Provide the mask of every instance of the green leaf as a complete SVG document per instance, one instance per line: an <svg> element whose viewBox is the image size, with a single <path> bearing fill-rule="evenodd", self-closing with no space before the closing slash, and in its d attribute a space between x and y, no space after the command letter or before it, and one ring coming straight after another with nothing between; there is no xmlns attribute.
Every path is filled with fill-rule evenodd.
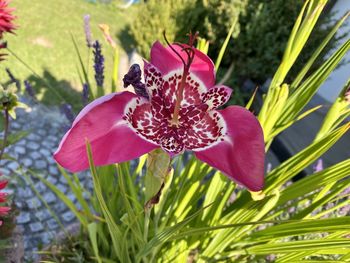
<svg viewBox="0 0 350 263"><path fill-rule="evenodd" d="M112 86L111 93L117 92L123 91L117 88L118 82L119 67L120 59L120 52L118 47L117 46L114 50L114 61L113 65L112 82Z"/></svg>
<svg viewBox="0 0 350 263"><path fill-rule="evenodd" d="M85 83L88 84L90 96L90 100L92 100L94 99L94 95L91 89L90 83L89 80L87 71L83 62L81 54L75 38L73 34L71 34L71 38L75 49L76 53L77 54L80 66L83 73Z"/></svg>
<svg viewBox="0 0 350 263"><path fill-rule="evenodd" d="M348 117L350 113L349 104L345 97L345 94L347 90L350 85L350 77L347 82L344 86L337 99L336 99L325 117L321 127L317 133L315 137L315 141L321 138L326 134L332 131L343 121Z"/></svg>
<svg viewBox="0 0 350 263"><path fill-rule="evenodd" d="M322 107L322 105L318 105L304 112L298 116L293 120L281 126L276 125L273 130L270 134L266 139L267 142L269 142L275 138L278 134L285 130L289 127L294 124L298 121L301 120L312 113L316 111Z"/></svg>
<svg viewBox="0 0 350 263"><path fill-rule="evenodd" d="M321 85L327 78L330 74L336 67L350 48L350 38L314 73L301 84L299 88L294 91L289 98L280 119L278 121L277 125L282 125L286 123L295 118L311 99Z"/></svg>
<svg viewBox="0 0 350 263"><path fill-rule="evenodd" d="M171 160L169 154L160 149L152 150L148 155L147 162L147 169L145 179L145 202L146 204L151 201L153 207L154 202L159 202L155 200L152 201L153 198L160 199L156 197L163 186L167 176L168 176L170 167L170 162Z"/></svg>
<svg viewBox="0 0 350 263"><path fill-rule="evenodd" d="M99 256L99 252L97 240L97 224L95 223L92 223L88 224L88 232L90 240L92 244L93 249L96 259L98 263L102 263L102 261L100 257Z"/></svg>
<svg viewBox="0 0 350 263"><path fill-rule="evenodd" d="M30 184L29 185L35 194L43 203L46 209L47 209L58 224L59 225L61 230L64 232L67 237L70 237L70 234L66 229L60 220L57 215L43 197L37 189L34 184L32 180L28 174L26 173L22 173L21 176L23 176L26 180L26 184ZM27 171L33 176L40 179L42 178L40 175L30 170ZM59 191L58 188L57 191Z"/></svg>
<svg viewBox="0 0 350 263"><path fill-rule="evenodd" d="M99 182L97 173L96 168L93 161L92 153L90 144L87 140L86 144L89 163L91 172L93 177L94 189L104 217L106 221L108 228L112 241L112 245L115 253L122 262L131 262L127 254L120 241L124 239L121 231L114 220L109 210L103 197L101 186Z"/></svg>
<svg viewBox="0 0 350 263"><path fill-rule="evenodd" d="M250 110L251 107L256 95L258 88L259 87L256 87L253 93L245 107L247 110Z"/></svg>
<svg viewBox="0 0 350 263"><path fill-rule="evenodd" d="M272 243L257 245L252 247L246 248L241 253L256 254L256 255L263 254L261 255L270 254L273 250L273 253L278 254L293 253L305 251L307 250L312 251L317 251L317 254L332 254L335 252L334 250L342 251L342 254L350 252L350 239L334 239L330 240L312 240L292 241L276 243Z"/></svg>
<svg viewBox="0 0 350 263"><path fill-rule="evenodd" d="M62 200L62 201L74 214L80 222L84 227L87 227L88 223L87 218L80 213L74 203L67 197L65 193L61 192L56 186L44 178L34 173L31 174L33 175L45 184L52 192L56 194L58 198Z"/></svg>
<svg viewBox="0 0 350 263"><path fill-rule="evenodd" d="M200 209L196 212L188 217L184 220L178 223L173 226L169 227L164 230L160 232L153 238L140 250L136 256L136 261L137 261L151 253L154 248L163 244L184 227L202 212L202 210L206 209L208 206Z"/></svg>
<svg viewBox="0 0 350 263"><path fill-rule="evenodd" d="M304 235L308 233L324 233L340 231L350 231L350 217L338 217L340 218L320 219L316 219L300 220L295 222L291 222L283 223L269 227L263 230L256 232L249 236L249 240L256 241L258 242L264 240L264 241L269 240L278 239L289 236L293 236Z"/></svg>
<svg viewBox="0 0 350 263"><path fill-rule="evenodd" d="M6 148L7 147L16 143L31 133L28 131L20 131L18 132L12 133L7 136L6 144ZM1 138L0 143L0 145L3 145L3 141Z"/></svg>
<svg viewBox="0 0 350 263"><path fill-rule="evenodd" d="M320 140L311 144L303 150L293 156L276 168L268 175L266 183L266 187L264 192L268 193L274 189L279 187L316 160L341 138L340 137L346 133L350 127L350 123L347 123L326 136Z"/></svg>
<svg viewBox="0 0 350 263"><path fill-rule="evenodd" d="M345 178L349 175L350 159L344 161L327 168L321 171L307 176L289 186L282 190L280 198L277 205L280 205L297 198L303 196L316 190Z"/></svg>
<svg viewBox="0 0 350 263"><path fill-rule="evenodd" d="M209 41L205 40L207 39L201 38L199 37L198 39L196 48L202 52L202 53L206 54L208 53L209 45Z"/></svg>
<svg viewBox="0 0 350 263"><path fill-rule="evenodd" d="M215 64L215 70L217 73L220 66L222 59L226 50L228 44L231 38L235 27L238 20L237 17L232 24L227 35L225 40L220 50L217 58Z"/></svg>
<svg viewBox="0 0 350 263"><path fill-rule="evenodd" d="M226 204L235 187L235 185L232 181L228 180L226 176L222 175L220 172L216 172L212 178L210 184L206 193L204 201L203 206L206 206L213 203L212 206L203 211L202 220L207 222L213 224L219 220Z"/></svg>
<svg viewBox="0 0 350 263"><path fill-rule="evenodd" d="M275 207L277 202L279 198L279 193L276 189L272 195L267 196L263 200L259 201L250 201L246 203L238 209L226 214L219 222L225 224L236 223L243 223L256 221L257 222L260 220ZM213 239L210 241L209 245L205 247L204 251L202 253L203 256L211 258L215 256L218 252L218 251L222 252L229 246L235 243L235 240L239 239L247 234L251 229L251 224L247 224L246 226L229 229L224 229L212 234Z"/></svg>
<svg viewBox="0 0 350 263"><path fill-rule="evenodd" d="M295 62L301 52L307 41L320 15L325 4L326 0L318 0L316 1L306 1L295 23L286 47L284 55L282 61L271 82L270 89L272 91L283 83L286 76Z"/></svg>
<svg viewBox="0 0 350 263"><path fill-rule="evenodd" d="M4 129L5 123L5 119L3 114L0 114L0 131L1 133Z"/></svg>
<svg viewBox="0 0 350 263"><path fill-rule="evenodd" d="M303 68L299 73L297 77L296 77L291 85L292 90L298 87L302 80L310 69L314 63L315 61L338 30L339 28L345 21L349 16L350 12L347 12L337 23L329 33L320 45L315 51Z"/></svg>
<svg viewBox="0 0 350 263"><path fill-rule="evenodd" d="M59 170L63 176L66 180L70 189L73 193L82 207L84 215L86 215L88 221L92 221L94 218L90 208L88 204L85 200L83 194L85 191L87 194L87 191L81 186L79 181L76 179L75 183L71 180L71 176L69 176L61 166L58 166ZM72 176L74 177L79 178L75 175Z"/></svg>
<svg viewBox="0 0 350 263"><path fill-rule="evenodd" d="M333 188L331 192L326 195L318 200L313 202L311 205L300 211L296 214L292 216L292 219L297 219L306 218L310 217L311 212L315 211L318 208L322 208L326 203L331 202L334 197L335 197L347 188L349 187L349 180L347 180L339 183Z"/></svg>

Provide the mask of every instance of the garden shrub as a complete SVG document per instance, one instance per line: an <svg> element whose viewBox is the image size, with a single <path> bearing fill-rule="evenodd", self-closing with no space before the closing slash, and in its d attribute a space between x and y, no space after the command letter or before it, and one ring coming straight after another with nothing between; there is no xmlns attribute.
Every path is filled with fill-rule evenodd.
<svg viewBox="0 0 350 263"><path fill-rule="evenodd" d="M277 0L273 1L265 0L199 0L195 1L185 0L151 0L140 5L135 19L129 32L135 44L135 48L146 58L151 45L157 39L164 43L162 33L165 29L169 40L183 41L190 30L199 32L200 36L210 41L209 55L213 58L217 57L222 44L233 22L238 19L233 35L234 40L230 42L222 63L222 67L228 67L232 62L234 66L234 76L242 80L249 78L261 84L275 72L282 56L289 35L304 0ZM291 74L293 78L293 72L298 72L303 65L328 32L331 25L330 14L322 17L318 26L314 29L315 33L311 37L307 46ZM325 53L334 46L335 40L326 49Z"/></svg>
<svg viewBox="0 0 350 263"><path fill-rule="evenodd" d="M138 51L142 56L147 58L149 54L149 50L155 39L158 39L164 43L163 36L163 31L166 30L166 35L169 41L174 41L176 33L182 31L180 28L180 23L177 19L177 15L180 10L189 5L191 6L191 0L178 0L174 1L166 0L150 0L145 3L140 5L136 15L136 18L130 28L130 34Z"/></svg>
<svg viewBox="0 0 350 263"><path fill-rule="evenodd" d="M277 0L273 1L265 0L249 0L247 7L240 14L239 22L240 26L240 34L230 45L225 63L229 63L228 58L232 58L235 65L235 72L241 77L246 78L250 78L259 83L263 83L268 77L271 77L277 68L283 55L289 35L293 27L295 21L304 2L303 0ZM296 72L300 71L312 54L326 36L333 24L331 21L331 14L324 13L323 17L321 17L312 34L302 54L292 70L289 77L292 79ZM336 39L334 39L325 50L324 54L334 47ZM315 68L320 65L323 59L314 64Z"/></svg>

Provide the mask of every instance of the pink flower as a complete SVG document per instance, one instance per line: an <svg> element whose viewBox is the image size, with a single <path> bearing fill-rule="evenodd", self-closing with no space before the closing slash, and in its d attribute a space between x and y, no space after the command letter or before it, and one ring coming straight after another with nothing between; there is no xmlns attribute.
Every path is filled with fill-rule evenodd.
<svg viewBox="0 0 350 263"><path fill-rule="evenodd" d="M345 99L350 105L350 87L349 87L345 94Z"/></svg>
<svg viewBox="0 0 350 263"><path fill-rule="evenodd" d="M16 27L13 23L13 21L16 17L11 13L15 10L13 8L9 8L8 5L9 1L4 0L0 0L0 37L2 37L5 32L13 33L13 30L17 28Z"/></svg>
<svg viewBox="0 0 350 263"><path fill-rule="evenodd" d="M317 163L313 166L314 173L316 173L322 171L324 169L323 166L323 161L322 159L318 159Z"/></svg>
<svg viewBox="0 0 350 263"><path fill-rule="evenodd" d="M0 49L3 49L7 47L7 42L3 40L3 37L4 33L13 33L13 31L17 28L13 23L13 21L16 17L11 13L15 10L13 8L9 8L8 5L9 1L5 0L0 0ZM1 53L0 54L0 61L4 60L6 55L7 54Z"/></svg>
<svg viewBox="0 0 350 263"><path fill-rule="evenodd" d="M235 106L230 106L222 110L217 109L229 100L232 90L224 85L215 85L215 77L214 66L210 58L196 49L186 45L175 44L165 47L156 41L151 50L151 62L144 62L145 88L149 96L140 96L127 91L123 92L110 94L97 99L85 107L77 117L71 127L62 140L54 156L57 162L62 166L73 172L81 171L88 168L88 160L86 152L86 139L91 143L93 157L96 165L103 165L124 162L138 157L156 148L160 147L172 156L181 153L185 150L192 150L198 159L212 166L252 191L259 191L263 188L264 174L264 144L262 128L254 115L243 107Z"/></svg>
<svg viewBox="0 0 350 263"><path fill-rule="evenodd" d="M0 206L0 217L6 216L10 210L10 207ZM5 202L7 201L6 196L7 198L7 194L5 193L1 193L0 191L0 204ZM6 180L2 180L1 182L0 180L0 190L2 190L6 187L8 182ZM0 226L3 224L2 220L0 220ZM0 175L1 177L1 173Z"/></svg>

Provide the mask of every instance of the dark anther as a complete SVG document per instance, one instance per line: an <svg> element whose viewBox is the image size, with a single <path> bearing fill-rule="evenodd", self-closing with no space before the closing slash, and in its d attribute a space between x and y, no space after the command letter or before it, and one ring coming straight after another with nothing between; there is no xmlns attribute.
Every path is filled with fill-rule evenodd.
<svg viewBox="0 0 350 263"><path fill-rule="evenodd" d="M145 84L141 82L141 70L138 64L133 64L130 68L127 74L123 77L124 88L126 88L130 85L134 87L135 93L138 95L146 98L149 99L149 96L146 90Z"/></svg>
<svg viewBox="0 0 350 263"><path fill-rule="evenodd" d="M133 64L130 68L128 72L124 77L123 80L124 84L124 88L126 88L130 85L134 86L137 83L141 81L141 70L138 64Z"/></svg>

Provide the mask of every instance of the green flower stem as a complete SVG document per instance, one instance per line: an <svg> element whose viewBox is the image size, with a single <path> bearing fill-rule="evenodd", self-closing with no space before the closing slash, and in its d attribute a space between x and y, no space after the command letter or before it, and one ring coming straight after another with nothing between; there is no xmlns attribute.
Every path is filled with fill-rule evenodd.
<svg viewBox="0 0 350 263"><path fill-rule="evenodd" d="M150 216L151 210L149 209L145 209L145 213L144 228L144 240L146 244L148 241L148 233L150 220Z"/></svg>
<svg viewBox="0 0 350 263"><path fill-rule="evenodd" d="M0 153L0 161L1 161L4 151L6 147L7 141L8 132L9 124L9 113L7 109L5 109L4 112L5 116L4 125L4 134L3 143Z"/></svg>
<svg viewBox="0 0 350 263"><path fill-rule="evenodd" d="M145 244L149 243L148 242L148 236L149 228L150 218L151 208L149 209L147 208L143 211L145 211L144 228L144 231L143 236ZM148 263L149 261L147 257L148 256L144 256L142 259L142 260L144 263Z"/></svg>

